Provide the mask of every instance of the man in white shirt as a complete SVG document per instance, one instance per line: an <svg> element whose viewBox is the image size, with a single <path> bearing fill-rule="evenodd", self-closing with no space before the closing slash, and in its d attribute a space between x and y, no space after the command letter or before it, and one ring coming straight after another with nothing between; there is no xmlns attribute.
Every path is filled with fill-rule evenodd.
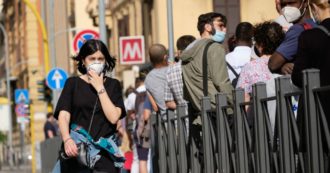
<svg viewBox="0 0 330 173"><path fill-rule="evenodd" d="M246 63L250 61L251 57L251 50L253 34L253 26L251 23L245 22L241 22L241 23L237 25L236 29L235 34L236 47L234 48L233 52L228 53L226 56L226 60L233 68L236 72L238 75L241 71L241 70ZM233 71L228 67L228 71L229 77L231 81L232 82L236 77Z"/></svg>

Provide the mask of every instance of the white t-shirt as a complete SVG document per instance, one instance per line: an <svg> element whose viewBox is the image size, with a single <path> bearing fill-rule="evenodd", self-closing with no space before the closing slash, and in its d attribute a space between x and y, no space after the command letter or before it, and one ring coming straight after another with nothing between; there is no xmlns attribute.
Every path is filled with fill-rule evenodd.
<svg viewBox="0 0 330 173"><path fill-rule="evenodd" d="M234 50L226 55L226 60L235 70L237 74L240 74L241 70L244 66L244 65L250 61L251 57L251 47L245 46L236 46ZM236 77L232 71L227 67L228 69L228 74L231 82Z"/></svg>
<svg viewBox="0 0 330 173"><path fill-rule="evenodd" d="M135 106L136 94L133 92L129 94L127 98L126 104L125 106L127 111L130 110L134 110L135 108ZM142 92L146 91L146 88L144 84L142 85L137 88L136 89L137 92Z"/></svg>

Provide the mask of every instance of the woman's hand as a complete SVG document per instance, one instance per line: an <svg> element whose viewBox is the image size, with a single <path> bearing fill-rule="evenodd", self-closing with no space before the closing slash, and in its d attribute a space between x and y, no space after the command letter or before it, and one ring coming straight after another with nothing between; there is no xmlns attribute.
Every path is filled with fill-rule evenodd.
<svg viewBox="0 0 330 173"><path fill-rule="evenodd" d="M104 73L102 73L99 75L94 71L93 70L89 70L87 73L88 76L88 80L89 82L94 88L97 92L104 88L104 84L102 83L104 83L103 78L104 80L103 76L104 78Z"/></svg>
<svg viewBox="0 0 330 173"><path fill-rule="evenodd" d="M65 152L68 157L76 157L78 154L78 150L77 146L74 141L73 139L69 138L65 141L64 142L64 146Z"/></svg>

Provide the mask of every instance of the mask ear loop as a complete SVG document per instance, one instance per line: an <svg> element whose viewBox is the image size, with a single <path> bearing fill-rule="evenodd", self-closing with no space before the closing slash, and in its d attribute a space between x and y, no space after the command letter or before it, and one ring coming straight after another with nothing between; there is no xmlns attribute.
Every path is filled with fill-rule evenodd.
<svg viewBox="0 0 330 173"><path fill-rule="evenodd" d="M310 0L308 0L308 5L309 13L314 22L315 22L315 18L313 13L312 13ZM330 0L329 0L329 1L330 1Z"/></svg>
<svg viewBox="0 0 330 173"><path fill-rule="evenodd" d="M305 7L303 13L302 12L300 17L303 17L305 14L306 10L309 6L309 0L307 0L308 5L307 5L306 9ZM301 4L299 8L299 11L303 6L303 5L306 0L302 1L304 2L301 2Z"/></svg>

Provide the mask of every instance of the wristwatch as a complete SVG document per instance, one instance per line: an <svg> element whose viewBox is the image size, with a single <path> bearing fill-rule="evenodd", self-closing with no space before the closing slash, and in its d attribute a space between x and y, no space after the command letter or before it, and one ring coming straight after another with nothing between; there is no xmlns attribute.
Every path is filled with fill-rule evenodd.
<svg viewBox="0 0 330 173"><path fill-rule="evenodd" d="M99 95L105 92L105 89L103 88L98 91L98 95Z"/></svg>

